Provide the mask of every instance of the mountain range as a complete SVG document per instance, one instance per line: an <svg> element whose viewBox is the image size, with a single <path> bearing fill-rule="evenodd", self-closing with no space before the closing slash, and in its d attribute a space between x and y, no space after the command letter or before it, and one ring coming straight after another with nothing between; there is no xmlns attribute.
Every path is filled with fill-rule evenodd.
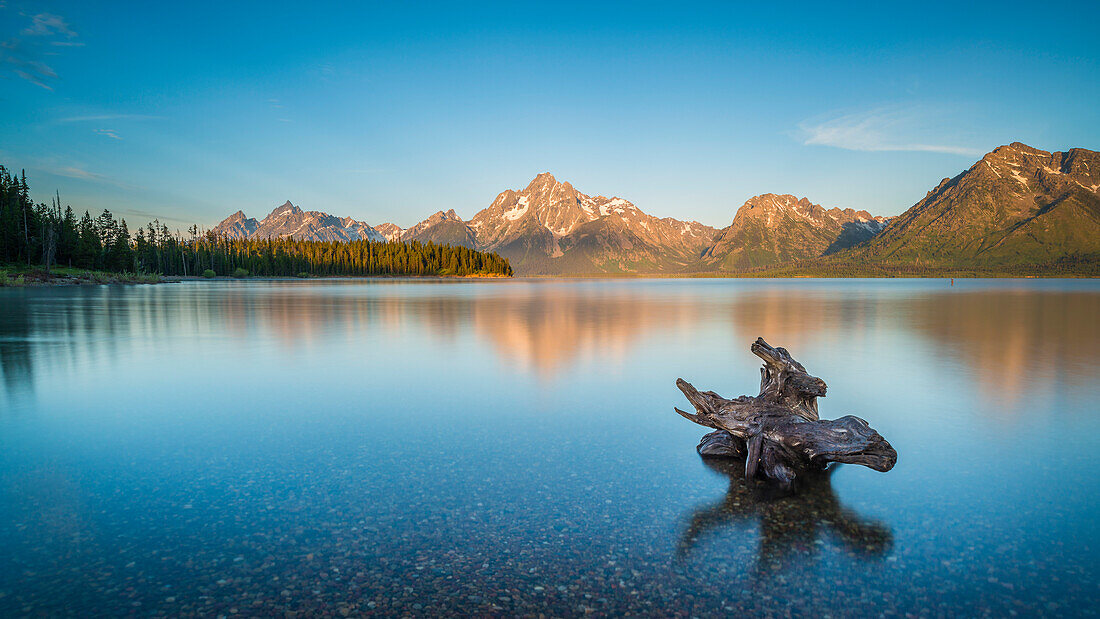
<svg viewBox="0 0 1100 619"><path fill-rule="evenodd" d="M382 241L387 240L382 234L369 225L347 217L341 218L317 211L305 211L288 201L267 215L262 221L247 217L242 211L238 211L221 222L213 230L216 235L234 239L243 238L286 238L291 237L303 240L332 241L344 241L365 240Z"/></svg>
<svg viewBox="0 0 1100 619"><path fill-rule="evenodd" d="M828 255L852 247L873 237L883 231L889 220L866 212L835 208L828 209L791 195L764 194L749 199L737 212L731 225L718 232L712 245L702 254L702 265L710 270L733 270L777 264Z"/></svg>
<svg viewBox="0 0 1100 619"><path fill-rule="evenodd" d="M762 194L749 199L737 210L730 225L720 230L697 222L651 216L623 197L588 196L548 173L539 174L522 190L505 190L467 222L453 210L439 211L406 230L390 222L371 227L363 222L299 208L288 201L259 222L238 211L214 227L213 233L234 238L295 238L327 241L368 240L436 242L495 252L508 259L518 275L645 274L736 272L806 261L882 264L914 264L969 268L1051 264L1070 257L1092 263L1100 261L1100 153L1079 148L1051 153L1017 143L997 148L956 177L942 180L925 198L899 216L888 218L850 209L826 208L794 195Z"/></svg>

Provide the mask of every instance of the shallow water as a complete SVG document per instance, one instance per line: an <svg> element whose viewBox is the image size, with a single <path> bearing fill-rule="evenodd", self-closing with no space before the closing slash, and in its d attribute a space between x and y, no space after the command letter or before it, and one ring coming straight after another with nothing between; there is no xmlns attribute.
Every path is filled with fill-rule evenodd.
<svg viewBox="0 0 1100 619"><path fill-rule="evenodd" d="M1090 614L1100 600L1096 479L1100 455L1100 281L1015 280L735 280L491 281L192 281L154 286L0 290L0 615L121 614L439 613L713 615L748 612L832 614ZM693 449L705 430L671 411L687 404L673 383L678 376L729 397L758 390L758 361L747 348L757 336L787 348L830 388L820 405L823 418L853 414L868 420L901 454L891 473L844 465L793 496L776 496L742 480L737 464L701 461Z"/></svg>

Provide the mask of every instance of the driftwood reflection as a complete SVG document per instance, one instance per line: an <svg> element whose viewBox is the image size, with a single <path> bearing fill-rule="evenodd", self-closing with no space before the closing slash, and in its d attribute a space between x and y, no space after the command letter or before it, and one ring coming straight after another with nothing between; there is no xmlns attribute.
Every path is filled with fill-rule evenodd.
<svg viewBox="0 0 1100 619"><path fill-rule="evenodd" d="M754 571L758 573L780 572L818 552L818 540L826 537L854 556L868 560L882 559L893 547L892 530L883 523L864 518L841 503L832 487L830 478L837 466L799 478L799 486L795 492L784 491L769 484L757 484L744 478L744 461L736 458L703 457L704 464L717 473L729 479L729 487L724 498L716 502L698 507L691 514L677 546L677 560L686 561L702 541L728 527L755 520L759 522L760 539Z"/></svg>

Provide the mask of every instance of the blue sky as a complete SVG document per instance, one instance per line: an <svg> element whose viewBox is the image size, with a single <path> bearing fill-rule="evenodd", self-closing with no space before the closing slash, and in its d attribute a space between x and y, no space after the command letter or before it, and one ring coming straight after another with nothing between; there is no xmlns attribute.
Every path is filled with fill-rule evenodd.
<svg viewBox="0 0 1100 619"><path fill-rule="evenodd" d="M1100 2L1044 7L1033 3L862 5L767 3L492 4L390 3L348 9L339 3L249 3L43 2L0 0L0 163L26 170L38 200L59 190L64 201L83 211L109 208L135 226L157 216L175 226L212 225L238 208L259 218L284 201L377 224L388 220L407 227L436 210L452 208L467 219L505 189L521 187L543 170L589 194L621 195L649 213L726 226L745 199L764 192L792 193L822 204L894 215L911 206L944 177L956 175L991 148L1017 140L1045 150L1100 149Z"/></svg>

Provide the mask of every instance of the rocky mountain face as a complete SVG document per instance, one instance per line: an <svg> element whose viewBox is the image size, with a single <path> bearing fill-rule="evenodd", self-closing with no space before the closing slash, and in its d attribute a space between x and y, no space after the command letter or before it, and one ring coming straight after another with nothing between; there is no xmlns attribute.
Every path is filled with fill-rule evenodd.
<svg viewBox="0 0 1100 619"><path fill-rule="evenodd" d="M730 226L719 231L712 246L706 249L695 270L739 270L819 257L852 247L875 236L885 228L888 220L860 210L832 208L826 209L803 198L799 199L792 195L763 194L749 199L738 209Z"/></svg>
<svg viewBox="0 0 1100 619"><path fill-rule="evenodd" d="M387 222L373 227L386 241L399 241L404 230L404 229L392 223Z"/></svg>
<svg viewBox="0 0 1100 619"><path fill-rule="evenodd" d="M212 230L217 236L227 236L231 238L286 238L290 237L302 240L338 241L370 240L381 241L385 238L368 224L347 217L341 218L317 211L305 211L288 201L275 209L261 221L246 217L241 210L216 225Z"/></svg>
<svg viewBox="0 0 1100 619"><path fill-rule="evenodd" d="M213 230L215 234L233 239L246 239L251 237L259 227L259 222L253 218L247 218L243 211L238 210L237 212L231 215L216 226Z"/></svg>
<svg viewBox="0 0 1100 619"><path fill-rule="evenodd" d="M569 182L558 182L549 172L536 176L525 189L504 191L486 208L476 214L469 223L479 249L494 251L509 259L517 274L632 273L677 272L696 259L711 242L716 229L693 221L685 222L670 218L661 219L648 215L623 198L587 195L578 191Z"/></svg>
<svg viewBox="0 0 1100 619"><path fill-rule="evenodd" d="M919 202L897 218L878 236L852 252L852 256L863 260L965 266L1048 263L1069 256L1100 257L1100 152L1077 148L1064 152L1045 152L1018 142L995 149L957 177L943 180Z"/></svg>
<svg viewBox="0 0 1100 619"><path fill-rule="evenodd" d="M462 246L474 249L478 248L472 229L452 209L445 212L439 211L401 233L400 240L405 242L415 240L423 243L432 242L439 244Z"/></svg>

